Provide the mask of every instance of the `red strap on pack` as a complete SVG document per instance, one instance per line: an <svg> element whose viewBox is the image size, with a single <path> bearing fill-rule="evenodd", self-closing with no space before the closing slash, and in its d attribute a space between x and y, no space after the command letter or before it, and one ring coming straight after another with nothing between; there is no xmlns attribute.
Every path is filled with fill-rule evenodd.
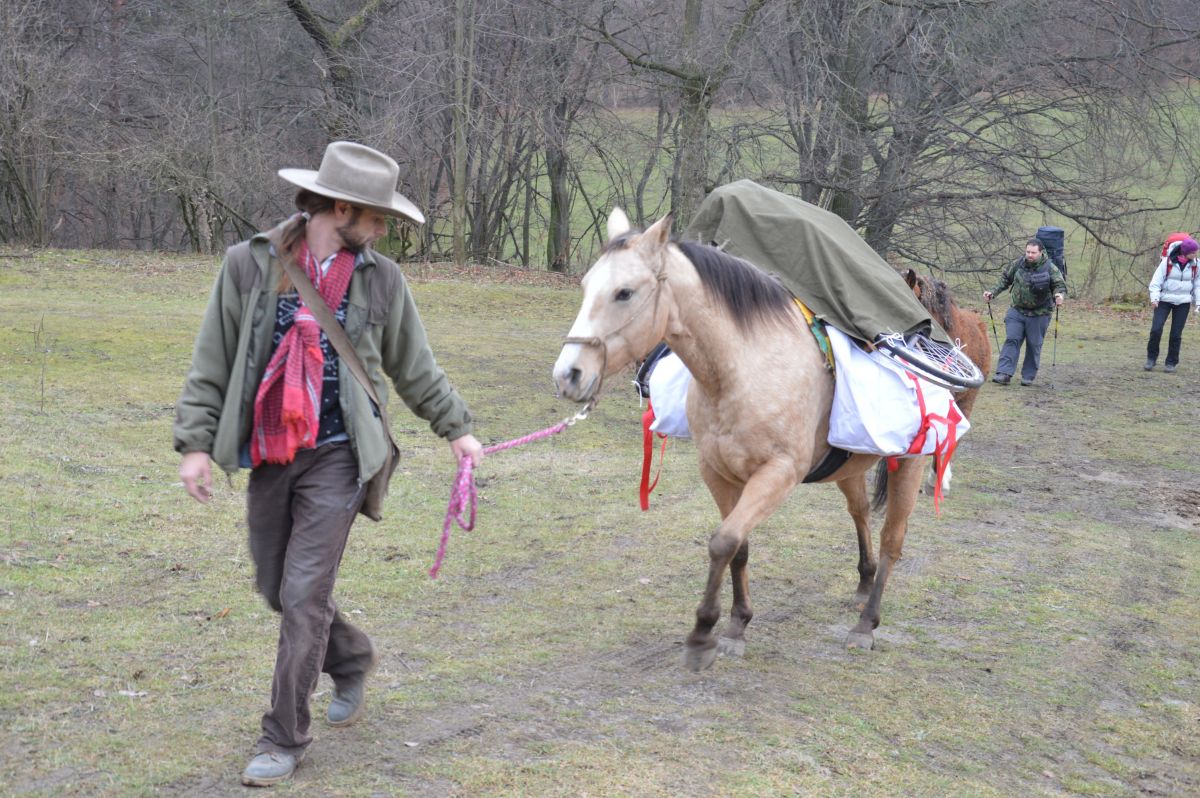
<svg viewBox="0 0 1200 798"><path fill-rule="evenodd" d="M942 486L943 478L957 445L957 424L963 417L952 399L946 416L927 412L926 406L920 382L917 377L906 370L905 375L913 381L916 390L921 418L921 424L907 452L910 455L918 455L922 452L933 421L937 421L946 425L947 431L946 438L936 442L933 454L936 484L934 491L935 512L940 515L940 503L943 497ZM898 457L887 458L889 472L895 471L898 466Z"/></svg>
<svg viewBox="0 0 1200 798"><path fill-rule="evenodd" d="M643 441L643 459L639 490L639 496L640 506L643 511L647 511L649 506L649 493L656 487L661 471L662 464L665 458L665 450L668 438L665 434L653 432L650 428L656 418L652 405L648 398L647 408L642 417ZM662 440L659 467L658 471L655 475L653 483L649 482L649 473L653 451L653 437L656 433Z"/></svg>
<svg viewBox="0 0 1200 798"><path fill-rule="evenodd" d="M963 419L956 403L952 401L946 417L947 429L947 439L939 443L934 455L935 477L936 481L934 494L935 512L940 513L940 502L943 496L942 489L945 474L957 445L957 423Z"/></svg>
<svg viewBox="0 0 1200 798"><path fill-rule="evenodd" d="M905 375L914 382L919 405L919 410L921 417L921 424L908 450L907 454L920 454L924 447L930 425L931 417L927 412L922 388L919 379L910 372L904 371Z"/></svg>

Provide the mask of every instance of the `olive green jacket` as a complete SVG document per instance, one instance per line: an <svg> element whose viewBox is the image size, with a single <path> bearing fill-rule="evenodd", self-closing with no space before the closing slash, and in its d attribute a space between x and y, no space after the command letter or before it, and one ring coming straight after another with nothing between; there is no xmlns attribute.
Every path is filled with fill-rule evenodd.
<svg viewBox="0 0 1200 798"><path fill-rule="evenodd" d="M251 433L255 396L272 350L281 267L271 243L279 234L279 228L229 248L214 287L195 343L190 371L175 410L174 447L179 453L206 451L223 470L232 475L239 467L239 451ZM385 374L408 407L418 416L428 421L435 434L452 441L471 432L471 416L466 406L434 359L411 293L396 263L368 248L352 276L348 291L348 305L344 327L374 384L376 394L386 406L389 394ZM344 363L339 363L339 400L346 429L358 460L360 483L368 480L384 466L389 444L381 420L367 394Z"/></svg>

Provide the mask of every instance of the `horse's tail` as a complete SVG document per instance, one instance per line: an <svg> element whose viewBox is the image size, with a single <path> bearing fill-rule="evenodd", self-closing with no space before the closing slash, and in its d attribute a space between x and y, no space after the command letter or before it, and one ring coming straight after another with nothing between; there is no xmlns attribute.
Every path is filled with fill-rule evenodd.
<svg viewBox="0 0 1200 798"><path fill-rule="evenodd" d="M877 512L881 511L886 505L888 497L888 471L886 458L881 458L878 463L875 471L874 482L874 488L871 506L872 511Z"/></svg>

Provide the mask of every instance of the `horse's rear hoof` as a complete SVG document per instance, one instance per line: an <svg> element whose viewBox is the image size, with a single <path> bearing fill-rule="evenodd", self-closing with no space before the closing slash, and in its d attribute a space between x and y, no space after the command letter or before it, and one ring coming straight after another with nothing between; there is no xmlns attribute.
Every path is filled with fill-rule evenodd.
<svg viewBox="0 0 1200 798"><path fill-rule="evenodd" d="M720 655L740 658L744 656L745 650L745 641L743 637L737 639L725 637L721 637L718 641L717 650Z"/></svg>
<svg viewBox="0 0 1200 798"><path fill-rule="evenodd" d="M872 633L863 633L851 631L846 638L846 649L853 649L872 650L874 641Z"/></svg>
<svg viewBox="0 0 1200 798"><path fill-rule="evenodd" d="M708 668L713 664L717 654L717 645L714 640L712 644L702 647L686 646L684 653L684 666L688 669L694 672L699 672Z"/></svg>

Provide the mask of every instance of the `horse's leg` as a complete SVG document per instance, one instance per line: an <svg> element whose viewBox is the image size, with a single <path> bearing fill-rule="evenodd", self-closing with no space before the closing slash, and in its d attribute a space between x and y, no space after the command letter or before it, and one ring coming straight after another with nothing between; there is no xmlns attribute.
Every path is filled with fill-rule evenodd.
<svg viewBox="0 0 1200 798"><path fill-rule="evenodd" d="M920 492L925 495L934 495L937 483L936 468L932 461L931 461L921 485Z"/></svg>
<svg viewBox="0 0 1200 798"><path fill-rule="evenodd" d="M877 570L866 604L863 608L858 622L847 637L847 647L869 649L873 647L873 630L878 626L881 616L880 608L882 595L892 568L901 556L908 519L915 505L916 498L926 466L924 457L900 459L898 469L888 475L888 498L885 518L882 526Z"/></svg>
<svg viewBox="0 0 1200 798"><path fill-rule="evenodd" d="M730 569L733 597L729 622L718 641L718 651L725 655L739 657L743 656L745 651L745 630L753 615L753 610L750 603L747 566L749 554L749 542L747 538L741 545L730 562Z"/></svg>
<svg viewBox="0 0 1200 798"><path fill-rule="evenodd" d="M744 655L745 645L744 632L754 613L750 601L747 566L748 562L749 541L745 540L739 548L730 562L730 569L733 597L729 623L718 641L718 651L722 654L739 657ZM718 507L723 521L731 513L742 493L742 486L730 483L705 464L701 463L701 475Z"/></svg>
<svg viewBox="0 0 1200 798"><path fill-rule="evenodd" d="M926 477L923 481L921 491L924 495L932 496L936 494L938 483L938 478L936 465L931 458L929 467L926 473ZM950 491L950 485L952 477L952 467L948 463L941 479L941 490L943 496L948 496Z"/></svg>
<svg viewBox="0 0 1200 798"><path fill-rule="evenodd" d="M956 396L955 400L964 416L969 419L973 410L973 406L979 393L979 389L972 389ZM952 477L952 464L947 464L942 480L941 487L943 496L949 496ZM931 476L928 485L928 494L933 495L938 480L931 464ZM988 363L979 363L975 364L987 375ZM986 332L984 336L984 346L986 346ZM988 351L990 357L990 347Z"/></svg>
<svg viewBox="0 0 1200 798"><path fill-rule="evenodd" d="M860 576L860 581L855 594L855 608L860 609L865 606L877 569L877 564L874 554L870 526L870 504L866 483L866 473L847 479L836 482L846 499L847 509L855 524L859 551L858 571Z"/></svg>
<svg viewBox="0 0 1200 798"><path fill-rule="evenodd" d="M685 665L695 672L711 666L717 652L717 641L712 631L720 616L719 598L725 570L746 543L750 531L775 510L796 484L795 470L790 464L773 461L760 468L748 481L734 507L710 537L709 545L710 567L703 598L696 612L696 624L685 642ZM742 562L741 577L745 578L745 561ZM743 593L748 610L748 596Z"/></svg>

